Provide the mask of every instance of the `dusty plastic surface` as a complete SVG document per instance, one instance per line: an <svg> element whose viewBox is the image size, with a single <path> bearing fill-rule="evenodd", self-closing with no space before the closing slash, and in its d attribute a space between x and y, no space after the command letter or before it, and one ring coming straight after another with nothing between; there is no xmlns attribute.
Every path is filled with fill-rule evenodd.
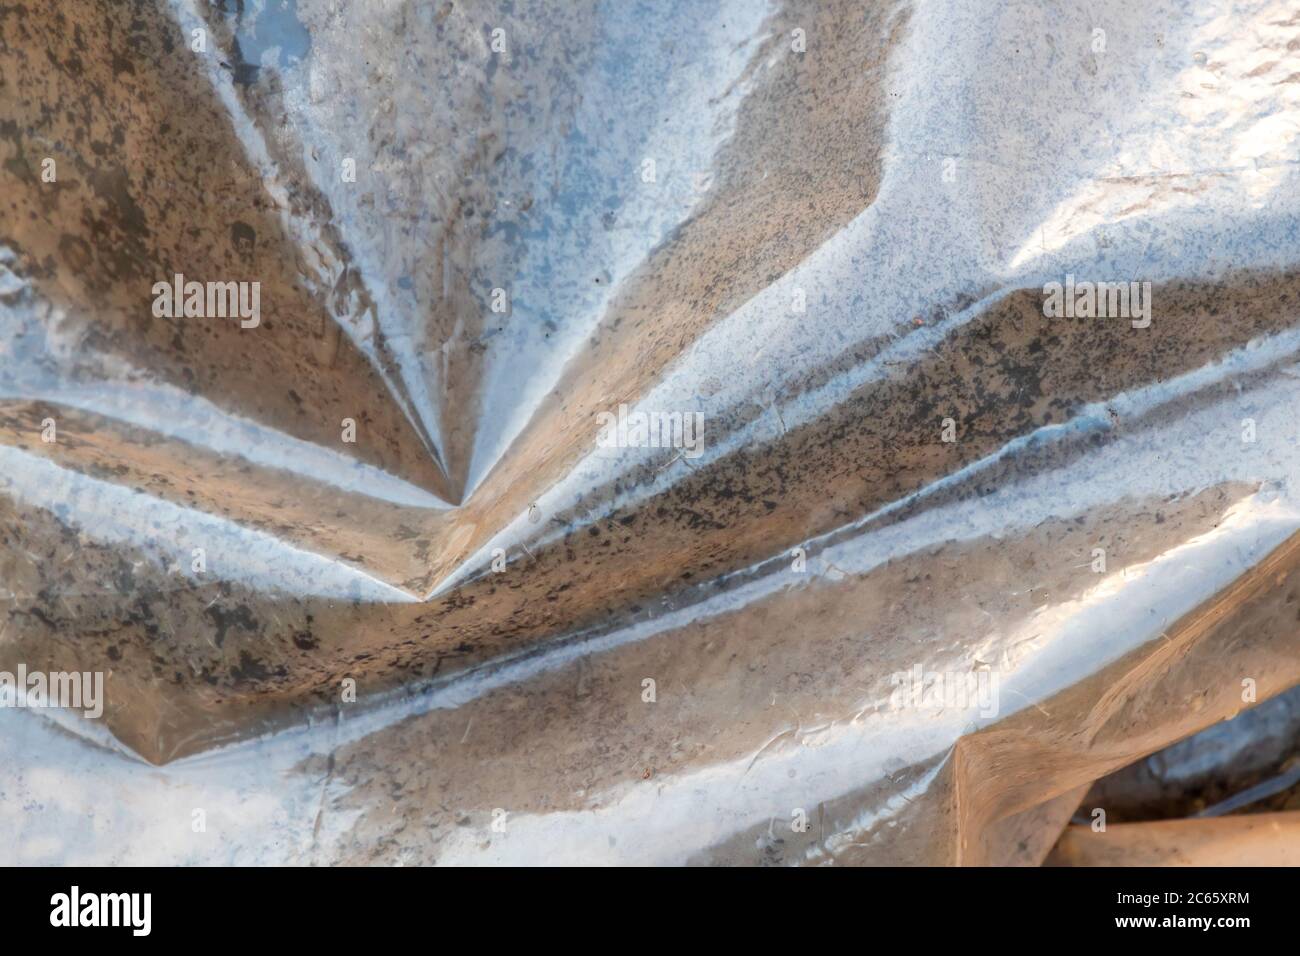
<svg viewBox="0 0 1300 956"><path fill-rule="evenodd" d="M1105 808L1108 823L1223 815L1231 812L1300 811L1300 688L1295 688L1268 701L1097 781L1082 803L1075 819L1087 822L1093 808Z"/></svg>
<svg viewBox="0 0 1300 956"><path fill-rule="evenodd" d="M7 862L1039 863L1095 779L1243 709L1243 680L1261 702L1300 681L1297 392L1300 340L1300 16L1289 2L1102 2L553 3L18 0L0 13L0 670L105 672L103 718L0 707L0 860ZM260 320L158 316L153 287L179 273L191 281L260 282ZM619 407L705 416L701 449L599 447L597 416ZM1045 316L1045 285L1149 281L1150 320ZM931 708L895 693L914 668L936 675L997 674L996 708Z"/></svg>
<svg viewBox="0 0 1300 956"><path fill-rule="evenodd" d="M1300 867L1300 812L1234 816L1212 819L1191 819L1121 824L1102 834L1083 826L1070 826L1048 858L1047 864L1055 866L1257 866Z"/></svg>

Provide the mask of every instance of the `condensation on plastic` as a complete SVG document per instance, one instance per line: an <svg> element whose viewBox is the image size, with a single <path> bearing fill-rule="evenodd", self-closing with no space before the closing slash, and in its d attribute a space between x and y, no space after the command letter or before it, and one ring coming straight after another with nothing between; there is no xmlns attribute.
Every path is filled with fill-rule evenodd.
<svg viewBox="0 0 1300 956"><path fill-rule="evenodd" d="M0 13L0 667L108 672L104 719L0 708L0 860L22 862L1039 863L1092 780L1239 711L1247 677L1263 700L1300 681L1297 393L1300 341L1300 16L1288 1L1185 2L561 3L19 0ZM704 452L598 448L596 414L619 407L705 414ZM991 717L893 706L891 674L996 670L1002 708ZM154 316L151 287L173 277L261 283L261 323ZM1151 282L1152 321L1044 317L1043 285L1066 279Z"/></svg>

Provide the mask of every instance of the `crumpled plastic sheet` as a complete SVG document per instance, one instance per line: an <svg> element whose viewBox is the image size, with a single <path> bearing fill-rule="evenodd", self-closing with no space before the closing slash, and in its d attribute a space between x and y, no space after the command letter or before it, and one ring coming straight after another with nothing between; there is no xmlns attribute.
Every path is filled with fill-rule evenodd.
<svg viewBox="0 0 1300 956"><path fill-rule="evenodd" d="M1256 813L1267 810L1300 810L1300 686L1236 716L1232 721L1217 724L1094 783L1076 815L1075 822L1090 822L1089 813L1097 808L1104 808L1109 822L1226 815L1239 812Z"/></svg>
<svg viewBox="0 0 1300 956"><path fill-rule="evenodd" d="M30 863L504 863L971 864L1041 862L1092 781L1300 682L1297 392L1300 340L1300 14L1290 2L915 0L911 2L494 3L459 0L19 0L0 8L0 669L104 673L104 714L0 707L0 861ZM259 321L158 314L156 284L185 281L260 283ZM1150 319L1046 315L1050 282L1149 282ZM697 447L603 447L597 422L624 403L630 411L704 415ZM938 706L902 689L918 673L997 682L996 707Z"/></svg>
<svg viewBox="0 0 1300 956"><path fill-rule="evenodd" d="M1095 782L1044 864L1057 866L1300 866L1300 686L1170 746Z"/></svg>

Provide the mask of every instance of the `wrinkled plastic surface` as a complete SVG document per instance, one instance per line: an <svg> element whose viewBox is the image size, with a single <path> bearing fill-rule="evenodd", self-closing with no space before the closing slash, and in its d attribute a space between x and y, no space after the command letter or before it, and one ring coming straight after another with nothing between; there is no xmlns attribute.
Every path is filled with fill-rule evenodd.
<svg viewBox="0 0 1300 956"><path fill-rule="evenodd" d="M1235 812L1300 811L1300 688L1295 688L1269 701L1097 781L1087 795L1076 818L1088 819L1088 811L1099 806L1106 809L1108 823L1200 816L1217 816Z"/></svg>
<svg viewBox="0 0 1300 956"><path fill-rule="evenodd" d="M19 0L0 15L0 668L107 672L103 719L0 708L0 859L9 862L1039 863L1094 779L1241 710L1246 678L1262 701L1300 681L1297 393L1300 340L1300 17L1289 2L1185 2L561 3ZM155 316L150 287L179 273L200 281L260 281L261 323ZM1043 286L1066 279L1151 282L1152 322L1044 316ZM705 414L704 450L598 447L597 414L619 407ZM999 713L895 707L892 676L915 669L998 673Z"/></svg>

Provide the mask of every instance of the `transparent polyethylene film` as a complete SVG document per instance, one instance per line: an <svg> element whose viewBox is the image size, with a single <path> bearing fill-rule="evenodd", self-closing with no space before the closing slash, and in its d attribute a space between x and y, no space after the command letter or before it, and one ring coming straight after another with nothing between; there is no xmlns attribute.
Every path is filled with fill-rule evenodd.
<svg viewBox="0 0 1300 956"><path fill-rule="evenodd" d="M0 8L0 758L0 863L491 863L1040 864L1094 781L1300 683L1300 238L1300 14L1285 0L1241 2L687 2L658 4L391 0L20 0Z"/></svg>

